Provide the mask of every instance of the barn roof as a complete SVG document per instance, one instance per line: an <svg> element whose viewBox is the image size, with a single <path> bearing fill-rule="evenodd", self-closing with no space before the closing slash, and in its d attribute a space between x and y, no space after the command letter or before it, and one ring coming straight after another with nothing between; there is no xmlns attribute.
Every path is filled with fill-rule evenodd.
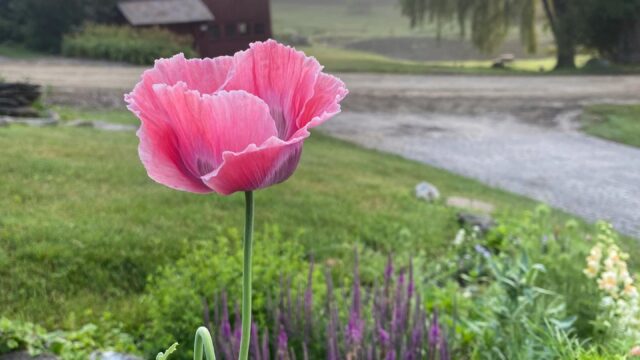
<svg viewBox="0 0 640 360"><path fill-rule="evenodd" d="M118 3L118 7L130 24L135 26L140 25L151 25L174 24L211 21L215 18L208 7L200 0L135 0L133 1L123 1Z"/></svg>

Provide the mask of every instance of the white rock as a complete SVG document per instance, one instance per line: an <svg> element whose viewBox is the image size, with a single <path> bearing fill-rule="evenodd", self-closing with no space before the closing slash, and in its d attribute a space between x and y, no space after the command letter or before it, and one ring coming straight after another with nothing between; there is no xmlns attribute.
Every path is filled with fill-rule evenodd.
<svg viewBox="0 0 640 360"><path fill-rule="evenodd" d="M415 190L415 196L419 199L423 199L427 201L432 201L436 200L440 198L440 194L437 188L433 185L427 182L421 182L416 185Z"/></svg>

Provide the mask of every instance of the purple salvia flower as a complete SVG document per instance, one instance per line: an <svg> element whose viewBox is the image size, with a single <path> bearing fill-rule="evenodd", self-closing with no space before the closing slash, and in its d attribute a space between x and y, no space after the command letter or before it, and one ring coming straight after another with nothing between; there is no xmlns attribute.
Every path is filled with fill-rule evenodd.
<svg viewBox="0 0 640 360"><path fill-rule="evenodd" d="M329 318L327 326L326 336L327 342L327 360L338 360L337 331L337 314L332 304L333 296L333 284L330 271L327 269L325 272L326 283L327 287L327 311Z"/></svg>
<svg viewBox="0 0 640 360"><path fill-rule="evenodd" d="M313 258L311 258L309 272L307 282L307 287L305 291L304 298L304 309L305 335L305 343L309 341L313 327L313 277L314 265Z"/></svg>
<svg viewBox="0 0 640 360"><path fill-rule="evenodd" d="M354 271L352 293L352 305L348 322L346 333L347 342L354 346L358 345L362 341L364 330L364 322L361 318L361 293L359 277L358 253L355 251Z"/></svg>
<svg viewBox="0 0 640 360"><path fill-rule="evenodd" d="M423 313L421 312L420 303L421 299L419 293L417 296L414 316L413 327L410 340L406 358L408 360L412 360L417 359L421 348L423 335L424 321Z"/></svg>
<svg viewBox="0 0 640 360"><path fill-rule="evenodd" d="M206 297L202 297L203 313L203 321L204 327L205 327L210 331L212 330L211 323L210 314L210 310L209 305L206 299Z"/></svg>
<svg viewBox="0 0 640 360"><path fill-rule="evenodd" d="M220 318L220 311L219 307L220 301L218 294L216 292L213 297L213 313L212 328L215 328L216 325L219 324Z"/></svg>
<svg viewBox="0 0 640 360"><path fill-rule="evenodd" d="M258 326L254 323L256 322L252 322L251 327L251 337L250 341L251 351L253 355L253 359L256 360L262 360L260 348L258 329Z"/></svg>
<svg viewBox="0 0 640 360"><path fill-rule="evenodd" d="M358 254L356 250L355 255L354 269L353 286L353 292L352 311L360 315L361 311L361 294L359 274L359 263Z"/></svg>
<svg viewBox="0 0 640 360"><path fill-rule="evenodd" d="M233 343L231 326L229 316L228 306L226 293L223 292L221 299L221 303L222 315L220 327L221 329L220 333L218 337L224 357L230 359L234 358L233 349L232 343Z"/></svg>
<svg viewBox="0 0 640 360"><path fill-rule="evenodd" d="M384 277L385 283L390 282L393 275L394 270L393 265L392 258L390 254L389 255L387 264L385 268Z"/></svg>
<svg viewBox="0 0 640 360"><path fill-rule="evenodd" d="M360 344L363 338L364 328L364 322L356 312L352 312L349 319L346 332L348 342L352 345L356 345Z"/></svg>
<svg viewBox="0 0 640 360"><path fill-rule="evenodd" d="M414 293L415 289L414 285L413 266L413 262L412 258L410 258L409 269L409 280L407 292L408 294L407 298L409 302Z"/></svg>
<svg viewBox="0 0 640 360"><path fill-rule="evenodd" d="M269 338L269 333L267 328L265 328L264 331L262 339L262 360L270 360Z"/></svg>
<svg viewBox="0 0 640 360"><path fill-rule="evenodd" d="M390 349L390 350L387 354L386 353L385 360L395 360L396 358L395 350L394 349Z"/></svg>
<svg viewBox="0 0 640 360"><path fill-rule="evenodd" d="M378 329L378 336L380 344L384 345L388 345L390 341L390 336L388 332L386 331L381 327L379 328Z"/></svg>
<svg viewBox="0 0 640 360"><path fill-rule="evenodd" d="M228 307L226 293L223 293L222 298L222 313L221 334L225 340L229 341L231 340L232 332L229 317Z"/></svg>
<svg viewBox="0 0 640 360"><path fill-rule="evenodd" d="M406 319L405 318L406 314L405 305L406 303L404 298L405 290L404 291L405 284L405 280L404 271L401 271L398 280L396 292L396 299L394 307L394 312L392 322L392 336L394 340L394 344L400 338L401 331L404 327Z"/></svg>
<svg viewBox="0 0 640 360"><path fill-rule="evenodd" d="M439 347L440 347L442 334L438 318L437 310L434 309L432 321L429 329L428 336L428 346L429 350L428 357L429 360L436 360L436 353Z"/></svg>
<svg viewBox="0 0 640 360"><path fill-rule="evenodd" d="M438 360L451 360L450 353L449 355L448 343L446 337L443 333L441 337L440 348L440 359Z"/></svg>
<svg viewBox="0 0 640 360"><path fill-rule="evenodd" d="M290 331L294 329L292 329L291 317L294 312L293 306L294 307L291 290L292 286L292 281L290 277L286 279L286 303L287 301L286 311L281 314L281 321L284 325L286 330Z"/></svg>
<svg viewBox="0 0 640 360"><path fill-rule="evenodd" d="M233 346L233 350L234 354L239 354L240 348L241 336L242 338L241 318L240 311L238 303L236 301L234 308L234 329L232 338Z"/></svg>
<svg viewBox="0 0 640 360"><path fill-rule="evenodd" d="M278 336L277 357L280 360L284 360L288 358L288 340L287 335L285 331L284 326L281 326L280 329Z"/></svg>

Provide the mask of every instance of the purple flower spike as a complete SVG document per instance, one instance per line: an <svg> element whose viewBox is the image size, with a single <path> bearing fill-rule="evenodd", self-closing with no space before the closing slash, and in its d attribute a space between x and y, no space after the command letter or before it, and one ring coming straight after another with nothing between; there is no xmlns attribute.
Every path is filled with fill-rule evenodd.
<svg viewBox="0 0 640 360"><path fill-rule="evenodd" d="M396 358L395 350L391 349L386 355L385 360L395 360Z"/></svg>
<svg viewBox="0 0 640 360"><path fill-rule="evenodd" d="M394 271L392 259L391 255L389 253L388 259L387 266L386 264L384 275L385 282L390 281L393 275L393 271Z"/></svg>
<svg viewBox="0 0 640 360"><path fill-rule="evenodd" d="M378 330L378 335L380 343L384 345L388 345L390 340L390 337L389 333L382 328L380 327Z"/></svg>
<svg viewBox="0 0 640 360"><path fill-rule="evenodd" d="M222 298L222 316L221 333L224 339L228 341L231 340L232 332L229 317L228 307L226 293L223 293Z"/></svg>
<svg viewBox="0 0 640 360"><path fill-rule="evenodd" d="M253 359L256 360L262 360L262 358L260 348L259 336L258 331L258 326L254 323L256 322L252 322L251 327L251 337L250 341L251 351L253 355Z"/></svg>
<svg viewBox="0 0 640 360"><path fill-rule="evenodd" d="M413 260L411 257L409 265L409 280L407 292L409 301L411 299L415 291L414 277L413 274Z"/></svg>
<svg viewBox="0 0 640 360"><path fill-rule="evenodd" d="M283 326L280 326L280 331L278 335L278 349L277 358L280 359L287 359L288 357L288 339L287 335Z"/></svg>
<svg viewBox="0 0 640 360"><path fill-rule="evenodd" d="M362 340L364 332L364 322L361 316L361 293L359 277L359 271L358 254L356 250L355 257L354 272L352 294L352 306L346 333L347 341L352 345L360 344Z"/></svg>
<svg viewBox="0 0 640 360"><path fill-rule="evenodd" d="M314 264L313 259L311 259L307 283L307 287L305 291L304 298L304 317L305 329L304 337L305 345L310 339L313 326L313 278Z"/></svg>
<svg viewBox="0 0 640 360"><path fill-rule="evenodd" d="M268 329L265 328L262 339L262 356L263 360L270 360L269 338L269 334Z"/></svg>

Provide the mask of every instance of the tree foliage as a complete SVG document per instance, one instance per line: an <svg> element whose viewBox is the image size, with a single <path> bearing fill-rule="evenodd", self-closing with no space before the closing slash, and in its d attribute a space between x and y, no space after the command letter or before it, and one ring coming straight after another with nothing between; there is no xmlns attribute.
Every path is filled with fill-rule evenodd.
<svg viewBox="0 0 640 360"><path fill-rule="evenodd" d="M510 29L515 26L519 27L521 40L528 51L535 52L537 45L537 41L535 29L535 20L536 8L534 0L400 0L402 14L409 18L411 27L419 26L426 21L435 22L439 30L443 25L457 20L462 37L470 30L471 42L481 50L488 53L495 51L505 39Z"/></svg>
<svg viewBox="0 0 640 360"><path fill-rule="evenodd" d="M617 62L627 62L635 60L630 58L633 53L640 52L640 9L640 0L584 0L583 6L585 19L583 23L587 24L582 31L581 41L585 46L597 50L602 56Z"/></svg>
<svg viewBox="0 0 640 360"><path fill-rule="evenodd" d="M409 18L410 27L420 26L424 21L434 22L439 27L452 21L457 21L463 36L469 29L471 42L483 52L492 53L504 41L510 29L518 27L521 42L529 52L535 52L537 47L536 22L539 13L543 15L555 41L558 68L575 68L574 59L577 47L582 46L596 50L603 56L618 62L640 61L640 0L400 0L402 14Z"/></svg>
<svg viewBox="0 0 640 360"><path fill-rule="evenodd" d="M115 6L117 0L0 0L0 41L12 41L40 51L59 52L63 34L69 32L86 20L97 22L115 22L119 20L120 16Z"/></svg>

